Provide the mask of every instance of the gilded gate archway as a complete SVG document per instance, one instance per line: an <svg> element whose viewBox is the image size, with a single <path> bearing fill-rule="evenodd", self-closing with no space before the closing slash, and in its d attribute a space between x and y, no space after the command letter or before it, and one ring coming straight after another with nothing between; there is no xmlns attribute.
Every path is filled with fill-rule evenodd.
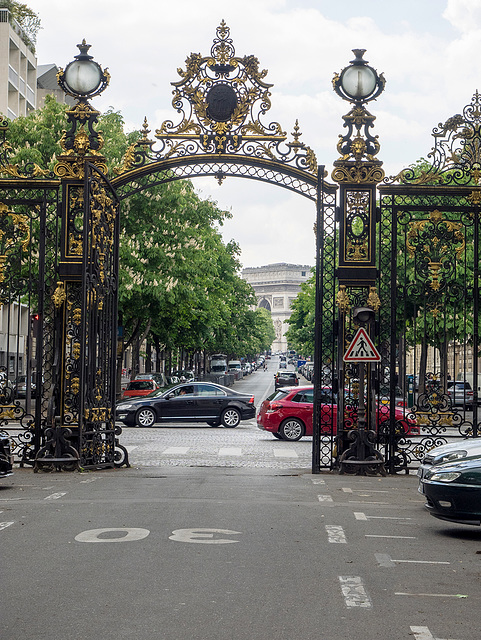
<svg viewBox="0 0 481 640"><path fill-rule="evenodd" d="M29 382L25 405L9 393L9 366L0 365L1 422L16 432L17 459L40 468L102 467L128 464L128 456L118 439L122 431L115 425L119 216L122 200L153 185L200 176L213 176L221 183L229 177L248 178L286 188L316 203L316 299L313 472L336 467L358 425L359 387L366 386L368 420L378 452L389 472L407 471L417 463L425 450L449 435L478 436L477 389L471 413L453 403L448 394L448 363L452 361L452 377L464 351L478 352L478 287L480 175L480 107L478 93L464 111L436 129L431 165L410 169L391 179L384 179L377 137L370 134L375 118L359 103L344 118L347 131L340 136L331 184L311 148L304 143L297 120L288 135L279 123L265 123L271 104L271 87L255 56L237 56L226 23L220 23L209 55L190 54L173 85L174 120L167 120L153 134L145 118L138 142L129 148L116 172L109 176L102 152L103 141L95 126L98 113L83 94L67 112L70 129L64 133L54 174L36 165L21 167L10 163L6 121L1 124L0 183L0 309L7 319L7 357L16 341L15 366L25 354L36 384ZM366 385L359 385L359 370L342 365L342 355L356 328L354 307L370 307L376 316L370 334L382 356L381 365L367 369ZM408 389L408 375L421 377L417 389ZM108 87L109 75L103 71L97 93ZM398 413L398 386L407 405ZM367 65L357 49L354 65ZM88 45L84 42L78 48L88 60ZM376 96L385 88L381 74ZM336 75L333 84L338 94L340 78ZM58 81L66 87L62 70Z"/></svg>

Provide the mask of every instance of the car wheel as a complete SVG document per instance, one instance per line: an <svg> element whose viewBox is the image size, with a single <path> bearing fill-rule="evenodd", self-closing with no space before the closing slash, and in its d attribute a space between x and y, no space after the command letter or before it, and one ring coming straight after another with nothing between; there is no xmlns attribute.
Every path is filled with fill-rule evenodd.
<svg viewBox="0 0 481 640"><path fill-rule="evenodd" d="M221 418L221 422L224 427L230 428L234 428L238 426L241 420L241 416L238 410L234 408L227 408L222 414Z"/></svg>
<svg viewBox="0 0 481 640"><path fill-rule="evenodd" d="M279 432L282 438L289 441L296 441L300 439L304 434L305 429L303 423L299 419L295 418L288 418L281 424Z"/></svg>
<svg viewBox="0 0 481 640"><path fill-rule="evenodd" d="M152 427L156 420L155 412L151 408L145 407L146 408L141 408L137 411L135 423L140 427Z"/></svg>

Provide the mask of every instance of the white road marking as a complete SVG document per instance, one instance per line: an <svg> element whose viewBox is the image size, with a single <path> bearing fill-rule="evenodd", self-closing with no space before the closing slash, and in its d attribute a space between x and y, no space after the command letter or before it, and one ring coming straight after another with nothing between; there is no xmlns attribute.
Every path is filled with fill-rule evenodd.
<svg viewBox="0 0 481 640"><path fill-rule="evenodd" d="M274 452L274 457L281 458L298 458L298 455L296 451L289 449L275 449Z"/></svg>
<svg viewBox="0 0 481 640"><path fill-rule="evenodd" d="M332 496L330 495L318 495L318 500L321 502L333 502Z"/></svg>
<svg viewBox="0 0 481 640"><path fill-rule="evenodd" d="M469 595L461 594L445 594L423 593L417 593L399 592L395 592L394 595L405 596L413 596L417 597L421 596L428 597L435 597L452 598L467 599Z"/></svg>
<svg viewBox="0 0 481 640"><path fill-rule="evenodd" d="M339 576L339 580L341 584L341 588L345 601L346 606L349 608L357 607L368 608L372 608L372 602L363 585L360 577L352 576Z"/></svg>
<svg viewBox="0 0 481 640"><path fill-rule="evenodd" d="M89 530L82 532L75 537L75 540L79 542L98 543L113 543L131 541L137 541L145 538L149 535L150 531L142 528L105 528ZM99 536L105 533L111 533L113 532L117 532L117 537L100 538Z"/></svg>
<svg viewBox="0 0 481 640"><path fill-rule="evenodd" d="M411 564L438 564L449 565L451 562L443 561L435 561L413 560L405 560L393 559L387 554L374 553L375 557L380 566L387 567L392 567L396 564L406 563Z"/></svg>
<svg viewBox="0 0 481 640"><path fill-rule="evenodd" d="M442 640L436 637L435 639L427 627L415 626L411 626L410 628L412 632L415 637L415 640Z"/></svg>
<svg viewBox="0 0 481 640"><path fill-rule="evenodd" d="M342 488L342 492L349 493L366 491L370 492L364 495L369 495L372 493L389 493L389 491L387 490L381 490L361 489L354 489L346 487Z"/></svg>
<svg viewBox="0 0 481 640"><path fill-rule="evenodd" d="M220 529L200 528L194 528L192 529L182 529L174 530L169 538L170 540L182 542L202 544L227 544L239 542L238 540L234 540L222 538L214 539L214 533L217 533L225 535L236 535L242 533L236 531Z"/></svg>
<svg viewBox="0 0 481 640"><path fill-rule="evenodd" d="M369 519L377 519L398 520L411 520L411 518L394 517L382 516L367 516L365 513L361 512L354 512L354 515L357 520L363 520L365 521Z"/></svg>
<svg viewBox="0 0 481 640"><path fill-rule="evenodd" d="M99 478L88 478L88 479L80 481L80 483L91 483L97 480Z"/></svg>
<svg viewBox="0 0 481 640"><path fill-rule="evenodd" d="M383 502L365 501L358 501L350 500L349 503L352 504L364 504L383 505L387 505L390 503Z"/></svg>
<svg viewBox="0 0 481 640"><path fill-rule="evenodd" d="M403 536L387 535L369 534L365 534L365 537L374 538L380 538L401 539L416 539L416 537L412 536Z"/></svg>
<svg viewBox="0 0 481 640"><path fill-rule="evenodd" d="M45 497L44 500L53 500L58 499L64 496L68 492L59 492L55 493Z"/></svg>
<svg viewBox="0 0 481 640"><path fill-rule="evenodd" d="M321 485L325 485L325 480L323 479L317 479L311 478L312 483L315 484Z"/></svg>
<svg viewBox="0 0 481 640"><path fill-rule="evenodd" d="M430 632L428 627L412 626L410 627L411 631L415 637L415 640L435 640L434 636Z"/></svg>
<svg viewBox="0 0 481 640"><path fill-rule="evenodd" d="M354 516L356 520L360 520L367 521L368 519L365 513L361 512L354 512Z"/></svg>
<svg viewBox="0 0 481 640"><path fill-rule="evenodd" d="M166 455L170 455L172 454L176 455L185 454L189 451L189 447L181 446L171 446L164 450L162 453Z"/></svg>
<svg viewBox="0 0 481 640"><path fill-rule="evenodd" d="M0 530L6 529L8 527L14 524L14 521L10 521L12 522L0 522Z"/></svg>
<svg viewBox="0 0 481 640"><path fill-rule="evenodd" d="M331 525L326 525L325 528L328 535L328 543L347 543L346 536L343 527L339 526Z"/></svg>
<svg viewBox="0 0 481 640"><path fill-rule="evenodd" d="M242 449L239 447L224 447L219 449L218 454L220 456L241 456L242 454Z"/></svg>

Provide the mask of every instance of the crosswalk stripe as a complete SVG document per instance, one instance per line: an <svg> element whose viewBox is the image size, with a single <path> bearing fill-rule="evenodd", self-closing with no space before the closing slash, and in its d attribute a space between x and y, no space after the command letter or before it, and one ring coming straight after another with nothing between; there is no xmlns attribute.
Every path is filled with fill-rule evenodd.
<svg viewBox="0 0 481 640"><path fill-rule="evenodd" d="M274 457L281 458L298 458L298 453L291 449L275 449L274 452Z"/></svg>
<svg viewBox="0 0 481 640"><path fill-rule="evenodd" d="M189 451L189 447L179 446L171 446L164 450L162 453L167 455L174 454L185 454Z"/></svg>
<svg viewBox="0 0 481 640"><path fill-rule="evenodd" d="M219 449L218 454L220 456L241 456L242 454L242 449L239 447L224 447Z"/></svg>

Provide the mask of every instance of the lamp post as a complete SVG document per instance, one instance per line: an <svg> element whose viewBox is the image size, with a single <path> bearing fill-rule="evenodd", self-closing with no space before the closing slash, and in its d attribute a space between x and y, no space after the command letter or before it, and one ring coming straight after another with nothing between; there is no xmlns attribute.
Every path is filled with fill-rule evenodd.
<svg viewBox="0 0 481 640"><path fill-rule="evenodd" d="M57 80L62 90L77 101L67 111L69 129L63 133L60 143L62 151L53 170L61 180L61 195L62 217L57 286L52 296L58 330L55 348L57 358L55 383L49 409L47 442L39 451L36 458L36 469L45 465L70 466L89 456L99 456L98 451L111 451L113 438L103 440L103 445L98 444L109 424L111 399L106 397L105 389L114 375L106 376L102 359L97 357L95 370L96 374L97 423L90 412L92 382L87 380L87 361L95 361L99 329L107 320L102 319L100 313L103 291L109 285L107 248L113 234L116 218L112 213L109 224L104 224L104 209L110 201L97 182L94 194L89 177L94 169L101 175L107 173L106 160L100 152L104 142L101 134L94 129L99 113L92 107L88 100L104 91L110 80L110 75L88 53L90 46L85 40L77 46L80 52L65 68L58 71ZM92 201L97 197L95 218L91 215ZM110 333L102 331L103 343L110 338ZM89 319L96 314L95 325ZM103 315L110 320L110 315L104 311ZM99 228L93 228L93 219ZM97 444L92 444L95 435Z"/></svg>
<svg viewBox="0 0 481 640"><path fill-rule="evenodd" d="M356 429L347 429L345 424L344 393L348 380L343 359L346 348L350 341L353 323L366 327L366 331L373 331L375 314L380 309L380 301L377 289L376 242L376 186L384 177L382 162L375 157L380 149L378 138L371 133L375 118L366 108L367 103L377 98L384 91L385 79L364 58L365 49L353 49L355 57L348 66L333 78L333 90L343 99L352 104L351 110L343 118L346 132L339 136L337 148L340 156L334 163L332 179L339 183L340 204L337 214L339 226L339 246L337 276L339 288L337 296L338 316L338 345L337 386L339 390L338 421L338 460L343 472L348 458L362 463L356 470L360 473L367 459L377 459L379 454L373 451L372 443L373 431L370 427L370 417L371 375L367 376L367 395L364 386L365 364L359 363L359 403ZM354 445L348 446L354 440Z"/></svg>

